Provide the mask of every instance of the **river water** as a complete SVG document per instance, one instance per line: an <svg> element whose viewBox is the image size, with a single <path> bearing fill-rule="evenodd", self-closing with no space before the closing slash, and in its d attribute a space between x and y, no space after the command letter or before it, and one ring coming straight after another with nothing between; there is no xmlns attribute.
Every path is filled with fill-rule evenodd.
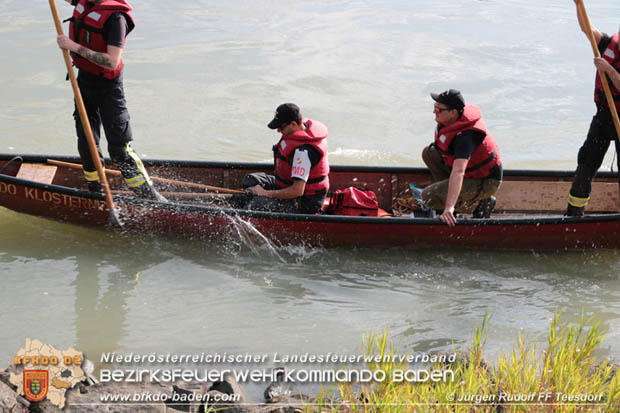
<svg viewBox="0 0 620 413"><path fill-rule="evenodd" d="M142 157L202 160L268 161L277 136L265 127L277 105L288 100L298 103L306 116L322 120L330 129L330 159L333 164L422 165L420 149L431 140L434 125L429 92L458 87L468 101L479 105L499 144L506 168L573 169L593 111L592 92L594 73L590 45L577 26L573 2L554 0L541 3L518 0L493 1L287 0L169 2L161 0L133 0L137 29L130 35L124 55L126 65L125 84L135 138L134 148ZM519 333L543 346L550 316L561 310L564 320L575 321L581 312L598 314L608 332L598 355L620 358L620 258L616 252L540 253L336 249L272 248L256 240L223 246L189 240L120 235L51 222L0 209L0 366L6 366L28 336L62 348L74 346L96 360L101 352L177 352L324 353L359 354L363 333L387 328L398 349L421 351L446 351L464 345L487 310L492 314L487 347L490 360L510 349ZM1 57L0 153L76 154L70 86L64 79L64 68L47 2L0 1L0 49ZM608 0L589 1L590 20L605 32L617 30L620 2ZM59 1L60 15L69 17L71 7ZM610 151L602 169L608 171L613 155Z"/></svg>

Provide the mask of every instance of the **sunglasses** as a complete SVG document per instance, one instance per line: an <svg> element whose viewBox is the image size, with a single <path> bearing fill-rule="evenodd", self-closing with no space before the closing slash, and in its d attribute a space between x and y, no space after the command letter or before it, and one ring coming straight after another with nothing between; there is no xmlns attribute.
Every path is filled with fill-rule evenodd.
<svg viewBox="0 0 620 413"><path fill-rule="evenodd" d="M443 111L452 110L452 108L442 108L435 105L434 108L433 113L437 114L443 112Z"/></svg>

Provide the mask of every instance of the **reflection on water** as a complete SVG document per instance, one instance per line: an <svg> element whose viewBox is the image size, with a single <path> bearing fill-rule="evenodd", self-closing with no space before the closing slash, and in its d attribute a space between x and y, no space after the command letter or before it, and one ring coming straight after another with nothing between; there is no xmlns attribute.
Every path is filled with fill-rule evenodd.
<svg viewBox="0 0 620 413"><path fill-rule="evenodd" d="M616 342L620 312L618 301L620 263L616 252L559 253L432 251L413 251L401 249L315 249L300 247L277 248L261 242L216 244L193 241L111 233L75 227L3 212L1 268L6 283L14 287L1 292L0 301L15 303L2 318L8 332L0 341L0 363L24 342L24 335L61 345L72 345L90 355L105 351L170 352L235 351L298 353L302 351L358 353L363 332L387 328L398 345L418 351L449 350L468 341L474 326L488 309L492 314L489 347L490 354L511 347L518 332L527 331L528 338L542 343L552 313L561 310L568 319L576 319L583 307L587 314L599 313L609 331L607 341L611 355L620 355L620 349L610 344ZM14 240L27 243L28 252ZM50 320L39 319L40 314L50 315Z"/></svg>

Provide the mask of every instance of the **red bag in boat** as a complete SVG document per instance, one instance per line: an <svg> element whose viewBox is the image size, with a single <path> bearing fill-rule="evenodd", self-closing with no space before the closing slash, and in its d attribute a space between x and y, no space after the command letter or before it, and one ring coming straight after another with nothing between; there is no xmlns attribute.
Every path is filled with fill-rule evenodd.
<svg viewBox="0 0 620 413"><path fill-rule="evenodd" d="M326 213L335 215L358 216L378 216L378 204L376 196L374 192L370 190L360 189L353 187L349 187L344 189L334 191L332 195Z"/></svg>

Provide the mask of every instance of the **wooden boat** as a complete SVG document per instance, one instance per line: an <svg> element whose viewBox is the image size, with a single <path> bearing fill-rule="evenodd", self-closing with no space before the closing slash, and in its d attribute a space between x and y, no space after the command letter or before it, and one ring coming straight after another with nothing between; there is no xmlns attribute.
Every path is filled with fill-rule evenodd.
<svg viewBox="0 0 620 413"><path fill-rule="evenodd" d="M239 210L228 207L220 198L225 195L207 195L203 189L167 182L155 184L173 202L165 203L138 199L125 190L115 193L114 200L120 211L123 231L160 233L215 240L227 240L240 220L249 225L276 245L298 244L329 247L342 246L366 247L455 248L524 250L584 250L597 248L620 249L620 215L618 211L618 174L600 173L595 180L587 216L579 218L562 217L573 172L508 170L497 196L497 206L490 219L472 219L469 214L459 219L456 227L449 227L436 218L340 216L332 215L306 215ZM0 206L19 212L69 223L93 227L110 228L109 217L102 195L87 192L80 170L63 166L49 165L48 159L79 163L78 157L30 155L11 161L16 155L0 153ZM381 208L389 212L395 199L406 192L411 181L422 187L432 182L428 170L421 168L358 166L332 166L330 177L332 189L354 186L374 190ZM270 172L271 166L266 164L156 160L144 160L151 176L234 189L245 174L258 171ZM122 178L110 175L110 184L113 189L123 188Z"/></svg>

